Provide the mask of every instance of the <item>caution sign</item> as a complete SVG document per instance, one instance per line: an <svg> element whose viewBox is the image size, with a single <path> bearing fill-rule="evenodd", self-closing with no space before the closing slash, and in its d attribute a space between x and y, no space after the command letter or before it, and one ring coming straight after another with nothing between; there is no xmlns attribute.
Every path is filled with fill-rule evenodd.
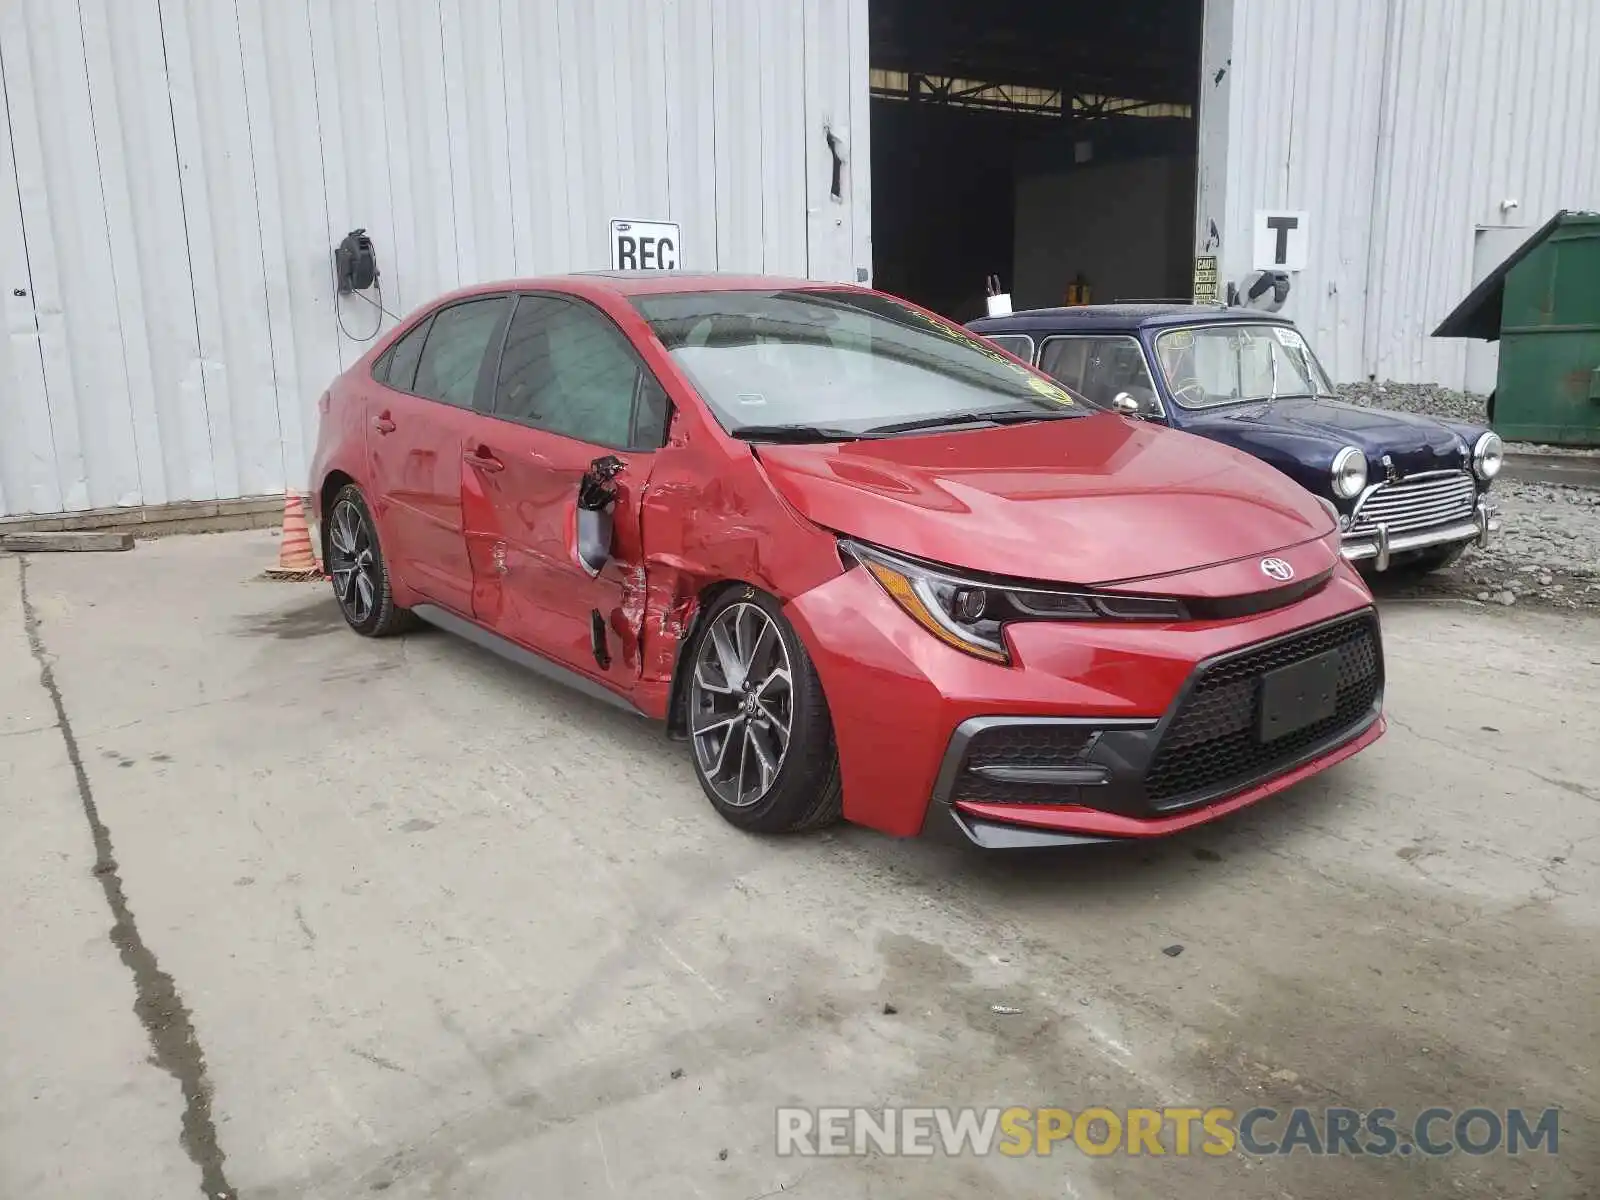
<svg viewBox="0 0 1600 1200"><path fill-rule="evenodd" d="M1217 257L1213 255L1195 257L1193 284L1193 299L1196 304L1214 304L1219 302Z"/></svg>

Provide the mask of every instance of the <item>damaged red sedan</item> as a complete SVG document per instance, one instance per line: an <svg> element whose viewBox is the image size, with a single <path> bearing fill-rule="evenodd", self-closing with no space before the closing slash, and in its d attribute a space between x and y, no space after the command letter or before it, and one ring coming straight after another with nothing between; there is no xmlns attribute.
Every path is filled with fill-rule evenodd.
<svg viewBox="0 0 1600 1200"><path fill-rule="evenodd" d="M1342 557L1334 513L1277 471L1236 450L1097 408L978 337L918 307L864 288L764 278L603 273L515 282L451 293L414 315L335 381L323 398L312 485L326 563L343 616L358 634L389 635L419 617L660 722L690 745L695 772L713 806L734 825L761 832L804 830L841 817L898 836L939 829L991 848L1161 836L1241 808L1352 755L1381 736L1384 671L1378 618L1364 583Z"/></svg>

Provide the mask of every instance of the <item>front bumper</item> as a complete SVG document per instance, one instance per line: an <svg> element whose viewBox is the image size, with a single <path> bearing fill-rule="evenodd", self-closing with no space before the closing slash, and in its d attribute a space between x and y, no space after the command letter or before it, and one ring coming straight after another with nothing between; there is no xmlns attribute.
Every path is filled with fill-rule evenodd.
<svg viewBox="0 0 1600 1200"><path fill-rule="evenodd" d="M827 697L838 748L846 819L899 837L965 824L980 844L1155 836L1231 812L1353 753L1382 732L1379 688L1343 711L1336 727L1311 728L1269 762L1229 760L1201 777L1178 771L1170 749L1188 738L1243 733L1235 708L1218 727L1163 742L1203 668L1354 618L1374 620L1372 663L1382 664L1370 594L1351 565L1340 563L1324 586L1285 607L1239 617L1168 625L1106 622L1022 624L1008 629L1015 665L986 663L946 646L912 622L865 571L854 570L790 602L786 611L809 650ZM1080 760L1059 755L1019 762L985 749L986 764L1002 771L951 776L952 753L966 750L977 730L1007 723L1044 726L1088 723L1098 735L1096 745ZM1033 776L1004 767L1074 767L1072 772ZM988 837L988 824L1007 826L1009 833Z"/></svg>
<svg viewBox="0 0 1600 1200"><path fill-rule="evenodd" d="M975 717L960 724L946 751L929 810L926 832L956 831L984 848L1013 848L1163 836L1242 808L1355 753L1382 734L1383 661L1377 615L1369 609L1201 661L1164 715L1158 720L1109 720L1093 718ZM1330 655L1337 663L1336 704L1329 715L1292 733L1268 736L1260 721L1266 680L1274 670Z"/></svg>
<svg viewBox="0 0 1600 1200"><path fill-rule="evenodd" d="M1386 525L1379 525L1375 533L1345 538L1341 546L1343 557L1349 561L1371 561L1378 572L1387 570L1393 556L1414 551L1467 543L1483 548L1501 528L1500 511L1485 499L1479 499L1471 519L1425 529L1391 535Z"/></svg>

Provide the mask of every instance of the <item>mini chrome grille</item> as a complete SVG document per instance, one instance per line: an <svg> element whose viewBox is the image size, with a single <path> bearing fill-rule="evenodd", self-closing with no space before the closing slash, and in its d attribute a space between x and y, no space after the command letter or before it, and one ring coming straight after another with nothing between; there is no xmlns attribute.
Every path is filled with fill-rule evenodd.
<svg viewBox="0 0 1600 1200"><path fill-rule="evenodd" d="M1425 475L1390 483L1380 483L1369 492L1354 514L1350 534L1357 535L1373 533L1380 524L1386 526L1391 535L1431 528L1435 526L1471 519L1475 510L1476 486L1471 472L1460 471Z"/></svg>

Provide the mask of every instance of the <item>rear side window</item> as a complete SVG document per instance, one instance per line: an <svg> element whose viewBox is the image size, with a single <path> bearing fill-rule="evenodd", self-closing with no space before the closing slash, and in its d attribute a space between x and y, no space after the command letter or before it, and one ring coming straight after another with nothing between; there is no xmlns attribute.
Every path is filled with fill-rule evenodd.
<svg viewBox="0 0 1600 1200"><path fill-rule="evenodd" d="M1078 337L1064 337L1048 340L1040 357L1039 367L1057 380L1076 390L1081 390L1089 346L1089 339Z"/></svg>
<svg viewBox="0 0 1600 1200"><path fill-rule="evenodd" d="M458 407L472 407L484 356L499 328L507 301L503 296L460 303L442 310L433 318L416 370L413 391L419 395Z"/></svg>
<svg viewBox="0 0 1600 1200"><path fill-rule="evenodd" d="M1163 409L1152 380L1141 344L1131 335L1086 336L1082 335L1063 335L1045 340L1040 357L1040 366L1054 377L1078 391L1098 406L1110 408L1119 394L1126 393L1138 402L1142 414L1163 416Z"/></svg>
<svg viewBox="0 0 1600 1200"><path fill-rule="evenodd" d="M375 374L379 381L399 390L409 392L413 388L418 364L430 324L429 319L424 319L415 328L405 335L386 353Z"/></svg>
<svg viewBox="0 0 1600 1200"><path fill-rule="evenodd" d="M994 334L986 336L988 340L1025 362L1032 362L1033 342L1031 336L1015 334Z"/></svg>

